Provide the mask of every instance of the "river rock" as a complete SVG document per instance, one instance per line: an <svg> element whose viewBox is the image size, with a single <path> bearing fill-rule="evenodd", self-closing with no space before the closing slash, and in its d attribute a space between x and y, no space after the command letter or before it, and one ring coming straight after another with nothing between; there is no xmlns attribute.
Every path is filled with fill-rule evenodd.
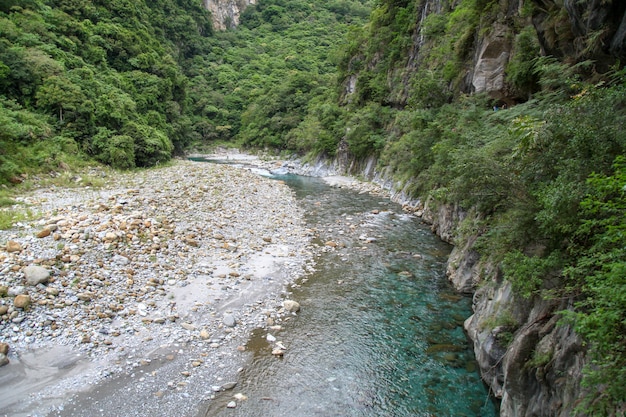
<svg viewBox="0 0 626 417"><path fill-rule="evenodd" d="M8 286L4 285L0 285L0 297L4 297L8 295L8 290L9 292Z"/></svg>
<svg viewBox="0 0 626 417"><path fill-rule="evenodd" d="M9 307L5 305L0 305L0 316L7 314L8 310Z"/></svg>
<svg viewBox="0 0 626 417"><path fill-rule="evenodd" d="M234 316L232 314L226 313L223 317L223 324L229 327L235 327L236 325L236 320Z"/></svg>
<svg viewBox="0 0 626 417"><path fill-rule="evenodd" d="M237 407L237 405L235 401L231 401L227 404L227 408L229 408L233 409Z"/></svg>
<svg viewBox="0 0 626 417"><path fill-rule="evenodd" d="M22 295L17 295L14 299L14 306L17 308L24 309L28 307L31 303L31 297L28 295L20 294Z"/></svg>
<svg viewBox="0 0 626 417"><path fill-rule="evenodd" d="M7 343L1 342L0 343L0 353L6 355L7 355L9 350L9 346Z"/></svg>
<svg viewBox="0 0 626 417"><path fill-rule="evenodd" d="M23 250L23 249L22 245L18 242L10 240L10 241L7 242L6 247L6 251L10 253L13 252L19 252Z"/></svg>
<svg viewBox="0 0 626 417"><path fill-rule="evenodd" d="M50 273L48 270L40 266L34 265L29 265L24 270L24 275L27 283L32 286L35 286L39 284L45 283L49 280Z"/></svg>
<svg viewBox="0 0 626 417"><path fill-rule="evenodd" d="M237 384L237 382L230 382L226 383L221 386L221 390L225 390L224 391L228 390L232 390Z"/></svg>
<svg viewBox="0 0 626 417"><path fill-rule="evenodd" d="M46 227L36 234L36 237L39 238L43 238L51 235L51 230L50 229Z"/></svg>
<svg viewBox="0 0 626 417"><path fill-rule="evenodd" d="M293 300L284 300L283 302L283 306L286 311L291 312L298 312L300 309L300 304L297 302Z"/></svg>
<svg viewBox="0 0 626 417"><path fill-rule="evenodd" d="M9 359L8 358L5 354L1 353L0 354L0 367L7 365L9 363Z"/></svg>

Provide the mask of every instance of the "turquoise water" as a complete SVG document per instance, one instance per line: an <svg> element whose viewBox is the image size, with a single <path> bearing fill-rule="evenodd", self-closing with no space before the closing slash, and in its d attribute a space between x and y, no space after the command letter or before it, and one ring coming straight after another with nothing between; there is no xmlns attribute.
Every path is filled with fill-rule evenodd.
<svg viewBox="0 0 626 417"><path fill-rule="evenodd" d="M318 257L315 271L293 289L291 297L301 303L302 310L278 332L270 332L288 348L283 358L271 355L272 345L266 341L267 330L257 330L247 345L254 356L240 377L236 390L249 398L238 403L237 409L226 409L225 404L232 399L233 392L220 394L203 414L209 416L458 416L496 416L496 410L479 376L471 347L463 330L463 320L471 314L471 299L456 293L445 277L445 262L451 248L437 238L416 218L402 213L399 206L386 200L342 189L330 188L318 179L289 176L280 178L292 186L306 212L309 226L317 231L319 245L332 240L340 246Z"/></svg>

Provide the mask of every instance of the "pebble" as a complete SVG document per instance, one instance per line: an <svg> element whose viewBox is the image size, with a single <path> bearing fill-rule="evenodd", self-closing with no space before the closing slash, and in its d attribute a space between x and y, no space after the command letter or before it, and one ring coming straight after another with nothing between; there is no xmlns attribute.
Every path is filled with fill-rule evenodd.
<svg viewBox="0 0 626 417"><path fill-rule="evenodd" d="M223 322L225 326L231 327L235 327L237 322L236 321L235 317L231 314L227 313L223 315Z"/></svg>
<svg viewBox="0 0 626 417"><path fill-rule="evenodd" d="M31 302L31 298L29 295L19 294L21 295L17 295L14 299L14 305L15 307L20 309L24 309L30 306Z"/></svg>
<svg viewBox="0 0 626 417"><path fill-rule="evenodd" d="M20 203L41 215L40 219L30 222L25 221L8 230L0 230L0 242L7 242L0 250L0 332L16 354L34 348L68 346L88 354L93 360L134 350L176 344L186 351L196 347L210 358L221 357L224 348L245 351L240 338L271 316L273 325L284 318L280 294L264 294L262 302L232 308L233 312L217 315L219 303L238 295L245 285L268 282L249 269L247 262L255 257L290 256L284 267L289 280L298 277L311 254L306 250L313 234L304 227L303 215L287 185L232 166L178 161L170 166L139 172L111 175L103 188L40 188L18 197ZM176 296L177 291L193 296L198 288L207 293L201 304ZM186 364L194 373L202 371L210 363L197 360ZM123 370L112 367L101 372L101 378ZM41 276L25 281L27 271L37 271ZM45 230L51 233L38 239L36 233ZM177 389L176 382L170 388Z"/></svg>

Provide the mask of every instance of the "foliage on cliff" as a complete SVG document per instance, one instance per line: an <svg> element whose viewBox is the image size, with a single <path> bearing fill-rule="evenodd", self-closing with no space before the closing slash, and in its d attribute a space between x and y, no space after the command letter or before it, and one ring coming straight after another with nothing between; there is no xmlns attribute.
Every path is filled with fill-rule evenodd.
<svg viewBox="0 0 626 417"><path fill-rule="evenodd" d="M625 407L626 324L624 234L626 226L624 164L626 149L626 73L618 59L622 57L616 23L624 13L623 5L608 1L600 5L606 9L578 13L590 20L585 23L572 18L561 4L524 2L525 7L512 13L509 6L517 2L457 1L402 1L380 0L369 24L353 36L348 52L340 62L341 79L352 83L351 91L343 96L344 108L348 110L344 125L350 126L351 117L358 117L361 131L353 137L347 129L343 137L354 157L378 155L380 167L389 167L394 177L407 185L414 196L457 205L477 213L461 228L465 234L479 236L474 248L493 263L501 265L506 278L522 296L571 299L576 311L569 317L588 346L590 362L585 375L587 395L578 408L585 415L612 415ZM479 40L488 35L492 25L504 22L510 27L511 54L505 74L506 84L496 95L472 94L467 76L472 72ZM603 15L605 19L602 31L596 26ZM616 13L607 17L610 6Z"/></svg>

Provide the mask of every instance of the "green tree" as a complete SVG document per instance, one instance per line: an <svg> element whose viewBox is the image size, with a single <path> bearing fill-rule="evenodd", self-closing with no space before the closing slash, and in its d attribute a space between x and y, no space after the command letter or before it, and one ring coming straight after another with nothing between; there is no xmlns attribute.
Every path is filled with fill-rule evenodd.
<svg viewBox="0 0 626 417"><path fill-rule="evenodd" d="M575 261L574 265L566 270L566 275L576 282L581 282L583 291L581 299L577 304L577 312L575 316L576 329L589 343L591 360L586 369L584 384L590 391L581 409L588 415L610 415L626 403L626 215L626 157L620 155L615 161L612 175L592 174L589 179L590 192L581 203L582 216L580 225L575 234L577 243L572 249Z"/></svg>
<svg viewBox="0 0 626 417"><path fill-rule="evenodd" d="M81 103L85 101L85 97L80 87L64 76L51 76L44 80L43 84L38 90L36 94L37 102L38 106L51 110L56 110L60 121L64 122L64 112L73 112L77 110Z"/></svg>

